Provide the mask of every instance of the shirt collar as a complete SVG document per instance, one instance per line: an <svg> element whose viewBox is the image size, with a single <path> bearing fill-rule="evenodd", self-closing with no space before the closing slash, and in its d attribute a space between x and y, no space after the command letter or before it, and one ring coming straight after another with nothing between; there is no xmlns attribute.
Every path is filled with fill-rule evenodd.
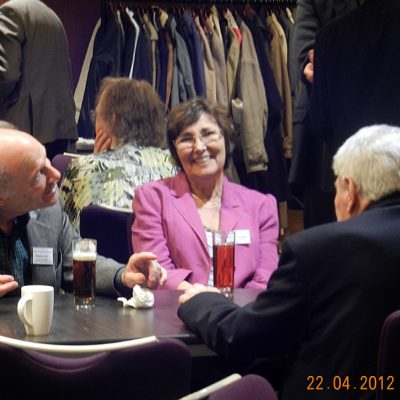
<svg viewBox="0 0 400 400"><path fill-rule="evenodd" d="M371 203L368 209L372 209L382 207L390 206L395 205L399 205L400 203L400 191L398 191L387 195L376 201Z"/></svg>
<svg viewBox="0 0 400 400"><path fill-rule="evenodd" d="M0 235L3 237L7 237L13 240L16 240L20 238L23 234L30 219L30 217L29 213L27 213L22 215L15 218L13 222L13 224L12 231L8 234L0 230Z"/></svg>

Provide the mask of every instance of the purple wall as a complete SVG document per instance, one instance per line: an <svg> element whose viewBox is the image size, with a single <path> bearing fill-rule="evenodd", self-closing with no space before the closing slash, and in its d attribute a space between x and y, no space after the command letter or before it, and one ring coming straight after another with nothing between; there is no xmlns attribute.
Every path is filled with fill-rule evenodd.
<svg viewBox="0 0 400 400"><path fill-rule="evenodd" d="M58 0L41 0L56 12L61 20L65 28L69 44L69 49L72 66L73 87L75 87L78 80L81 68L89 41L96 22L100 16L101 0L70 0L66 1Z"/></svg>

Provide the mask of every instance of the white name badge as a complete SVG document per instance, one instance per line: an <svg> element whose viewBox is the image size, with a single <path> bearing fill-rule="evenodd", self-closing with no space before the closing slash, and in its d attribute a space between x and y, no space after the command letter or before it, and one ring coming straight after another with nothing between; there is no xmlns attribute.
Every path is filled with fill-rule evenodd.
<svg viewBox="0 0 400 400"><path fill-rule="evenodd" d="M32 250L32 264L49 265L53 265L53 248L47 248L33 247Z"/></svg>
<svg viewBox="0 0 400 400"><path fill-rule="evenodd" d="M251 242L251 238L249 229L241 229L239 230L235 230L235 244L250 244Z"/></svg>

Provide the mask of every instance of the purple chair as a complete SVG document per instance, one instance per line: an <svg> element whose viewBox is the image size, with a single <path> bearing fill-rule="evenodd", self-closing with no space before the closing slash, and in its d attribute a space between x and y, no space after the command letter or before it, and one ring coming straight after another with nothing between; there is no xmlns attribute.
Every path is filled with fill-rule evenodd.
<svg viewBox="0 0 400 400"><path fill-rule="evenodd" d="M150 344L77 358L67 358L8 346L0 344L0 373L2 384L0 398L5 399L108 399L139 399L143 400L176 399L187 393L190 389L191 357L189 349L181 341L173 339L166 340Z"/></svg>
<svg viewBox="0 0 400 400"><path fill-rule="evenodd" d="M262 377L254 374L250 374L242 377L238 374L233 374L219 381L218 381L211 385L183 397L179 400L199 400L201 399L214 400L278 400L277 395L268 381Z"/></svg>
<svg viewBox="0 0 400 400"><path fill-rule="evenodd" d="M400 309L390 314L385 320L381 333L378 356L378 366L377 377L383 376L385 390L378 390L376 399L379 400L399 399L399 392L398 388L399 384L396 379L400 370ZM394 377L394 381L391 386L396 388L396 390L387 390L389 384L390 376Z"/></svg>
<svg viewBox="0 0 400 400"><path fill-rule="evenodd" d="M244 376L240 379L219 390L207 397L208 400L246 400L250 399L255 400L279 400L274 390L268 381L261 376L249 374Z"/></svg>
<svg viewBox="0 0 400 400"><path fill-rule="evenodd" d="M121 263L126 264L133 252L131 238L131 228L134 218L134 214L129 212L123 211L116 209L95 205L88 205L81 210L80 217L80 235L84 238L91 238L97 240L97 250L100 255L111 258Z"/></svg>
<svg viewBox="0 0 400 400"><path fill-rule="evenodd" d="M58 170L60 172L61 176L58 182L58 187L60 187L62 181L65 175L67 169L70 162L74 157L69 155L59 154L55 156L54 156L51 161L52 166Z"/></svg>

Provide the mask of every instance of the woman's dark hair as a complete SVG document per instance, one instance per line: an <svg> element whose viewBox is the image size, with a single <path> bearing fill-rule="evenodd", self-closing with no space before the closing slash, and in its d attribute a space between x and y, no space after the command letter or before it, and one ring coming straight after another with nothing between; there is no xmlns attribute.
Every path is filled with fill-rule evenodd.
<svg viewBox="0 0 400 400"><path fill-rule="evenodd" d="M181 163L177 154L174 142L180 133L187 127L197 122L202 114L206 114L212 117L219 127L224 138L225 143L226 157L224 165L224 168L227 168L229 162L230 150L229 140L233 133L233 125L228 115L227 109L221 105L216 105L203 98L194 98L186 102L179 104L172 109L168 117L167 130L167 139L169 148L172 156L178 166L182 167Z"/></svg>
<svg viewBox="0 0 400 400"><path fill-rule="evenodd" d="M149 83L145 81L126 78L107 77L102 80L96 101L96 110L101 96L101 111L102 117L106 123L110 128L111 133L122 143L133 143L139 146L152 146L166 148L165 138L166 126L164 107L158 95Z"/></svg>

